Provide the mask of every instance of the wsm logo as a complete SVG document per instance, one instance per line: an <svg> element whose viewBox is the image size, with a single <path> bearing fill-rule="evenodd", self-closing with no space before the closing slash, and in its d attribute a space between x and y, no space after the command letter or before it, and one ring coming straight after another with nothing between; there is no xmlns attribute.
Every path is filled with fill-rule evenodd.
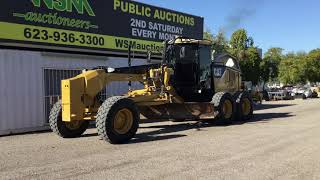
<svg viewBox="0 0 320 180"><path fill-rule="evenodd" d="M76 10L78 14L84 14L85 12L89 15L91 16L95 16L95 14L93 10L87 0L31 0L34 6L36 7L40 7L44 5L49 9L53 10L54 9L58 11L62 11L73 12L74 8Z"/></svg>

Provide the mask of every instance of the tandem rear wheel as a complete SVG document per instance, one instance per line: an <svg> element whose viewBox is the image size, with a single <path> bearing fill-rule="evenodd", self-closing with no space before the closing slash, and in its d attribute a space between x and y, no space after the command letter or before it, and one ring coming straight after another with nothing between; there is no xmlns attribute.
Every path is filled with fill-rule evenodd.
<svg viewBox="0 0 320 180"><path fill-rule="evenodd" d="M128 141L134 137L136 133L139 126L140 117L139 114L138 109L133 100L120 96L114 96L116 97L111 97L105 100L103 104L99 108L96 120L96 125L99 136L104 140L109 142L113 144L119 144L124 143Z"/></svg>
<svg viewBox="0 0 320 180"><path fill-rule="evenodd" d="M218 125L226 125L231 124L234 119L235 111L235 103L233 98L230 93L224 92L218 92L213 96L212 101L211 103L213 104L215 113L214 111L215 116L214 123Z"/></svg>
<svg viewBox="0 0 320 180"><path fill-rule="evenodd" d="M235 96L236 109L236 113L235 118L237 121L245 121L249 120L253 118L253 101L251 96L248 92L244 91L239 93Z"/></svg>
<svg viewBox="0 0 320 180"><path fill-rule="evenodd" d="M245 91L241 92L236 92L233 96L229 93L225 92L219 92L214 95L211 103L213 104L215 113L215 118L213 122L218 125L226 125L230 124L234 121L245 121L250 120L253 116L253 102L251 97L249 93Z"/></svg>

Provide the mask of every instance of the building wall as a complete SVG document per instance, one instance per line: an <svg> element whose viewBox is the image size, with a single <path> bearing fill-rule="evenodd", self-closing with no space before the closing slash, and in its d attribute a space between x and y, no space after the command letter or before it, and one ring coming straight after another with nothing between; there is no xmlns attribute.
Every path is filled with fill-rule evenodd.
<svg viewBox="0 0 320 180"><path fill-rule="evenodd" d="M71 55L51 53L46 53L26 51L8 50L0 50L0 135L48 129L48 125L46 122L44 112L44 77L43 73L44 69L68 69L72 70L89 68L99 66L107 66L116 67L127 66L127 58L115 58L99 57L76 55ZM127 88L124 83L114 83L106 89L108 94L113 95L125 92ZM145 64L144 60L133 59L133 65Z"/></svg>

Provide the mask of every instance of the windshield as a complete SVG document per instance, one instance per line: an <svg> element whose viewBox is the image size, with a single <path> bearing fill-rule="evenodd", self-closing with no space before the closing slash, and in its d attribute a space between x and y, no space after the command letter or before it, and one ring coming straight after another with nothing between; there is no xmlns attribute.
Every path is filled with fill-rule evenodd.
<svg viewBox="0 0 320 180"><path fill-rule="evenodd" d="M194 45L170 45L169 47L168 45L167 55L168 63L172 64L179 63L196 63L198 58L198 51L196 46Z"/></svg>
<svg viewBox="0 0 320 180"><path fill-rule="evenodd" d="M211 61L211 47L209 46L200 46L200 67L201 69L205 69L209 67L210 67Z"/></svg>
<svg viewBox="0 0 320 180"><path fill-rule="evenodd" d="M209 76L210 76L211 70L210 71L211 59L211 47L209 46L200 46L199 50L200 52L200 81L207 81Z"/></svg>

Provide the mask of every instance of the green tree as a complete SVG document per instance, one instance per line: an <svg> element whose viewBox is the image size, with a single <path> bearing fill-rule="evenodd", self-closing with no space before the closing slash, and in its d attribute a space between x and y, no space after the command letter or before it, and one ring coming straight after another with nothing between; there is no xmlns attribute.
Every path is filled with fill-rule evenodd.
<svg viewBox="0 0 320 180"><path fill-rule="evenodd" d="M228 44L228 42L225 36L225 34L224 32L220 30L216 35L213 35L210 30L206 30L204 33L204 39L207 39L212 41L212 49L215 50L215 54L218 55L222 53L227 52Z"/></svg>
<svg viewBox="0 0 320 180"><path fill-rule="evenodd" d="M317 49L310 51L306 58L304 65L304 70L306 79L309 79L307 80L314 83L316 82L320 82L320 49Z"/></svg>
<svg viewBox="0 0 320 180"><path fill-rule="evenodd" d="M246 55L246 50L249 48L253 48L254 46L254 42L253 38L248 36L247 31L244 29L239 29L233 33L230 39L230 44L229 42L231 49L230 47L229 52L240 60L244 60Z"/></svg>
<svg viewBox="0 0 320 180"><path fill-rule="evenodd" d="M247 31L244 29L239 29L232 34L230 41L230 47L229 52L238 59L241 67L242 73L242 77L244 81L251 81L254 85L258 84L260 77L260 68L261 58L259 54L258 49L254 46L254 42L253 38L248 36Z"/></svg>
<svg viewBox="0 0 320 180"><path fill-rule="evenodd" d="M214 37L210 30L208 29L206 30L205 30L203 35L203 39L208 39L206 40L214 41Z"/></svg>
<svg viewBox="0 0 320 180"><path fill-rule="evenodd" d="M245 55L245 52L247 48L247 44L248 38L246 30L242 29L238 29L240 30L235 31L232 35L230 39L230 47L229 51L233 56L237 57L240 61L244 59Z"/></svg>
<svg viewBox="0 0 320 180"><path fill-rule="evenodd" d="M217 55L223 53L227 52L228 46L228 40L226 38L225 34L221 29L214 37L213 45L213 49L215 49Z"/></svg>
<svg viewBox="0 0 320 180"><path fill-rule="evenodd" d="M308 55L308 57L312 58L316 60L320 61L320 49L315 49L311 51L310 51Z"/></svg>
<svg viewBox="0 0 320 180"><path fill-rule="evenodd" d="M268 50L264 55L264 57L260 66L261 68L261 80L265 82L278 80L277 79L279 72L279 67L280 63L283 58L283 49L278 47L273 47L269 49Z"/></svg>
<svg viewBox="0 0 320 180"><path fill-rule="evenodd" d="M248 37L246 43L246 47L249 48L250 47L254 47L254 41L252 37Z"/></svg>
<svg viewBox="0 0 320 180"><path fill-rule="evenodd" d="M272 78L271 75L272 77L273 67L273 63L268 59L263 59L260 64L260 77L263 83L269 82ZM263 87L264 89L264 84Z"/></svg>
<svg viewBox="0 0 320 180"><path fill-rule="evenodd" d="M240 65L242 73L242 77L244 81L250 81L254 84L252 85L257 85L259 81L260 77L260 68L261 58L259 54L258 49L254 47L250 47L252 48L248 48L245 52L245 59L240 61Z"/></svg>
<svg viewBox="0 0 320 180"><path fill-rule="evenodd" d="M279 47L272 47L271 49L270 47L264 55L264 58L267 59L269 59L275 62L281 63L280 62L283 57L283 50L285 50Z"/></svg>
<svg viewBox="0 0 320 180"><path fill-rule="evenodd" d="M241 50L246 50L248 46L247 45L248 40L247 31L244 29L240 29L236 31L232 34L230 41L230 45L232 49Z"/></svg>
<svg viewBox="0 0 320 180"><path fill-rule="evenodd" d="M290 84L305 83L307 79L306 80L305 73L306 75L304 68L306 67L305 64L305 60L304 56L299 55L291 53L287 54L289 55L284 56L284 57L281 61L279 67L279 80L283 83L287 85Z"/></svg>

